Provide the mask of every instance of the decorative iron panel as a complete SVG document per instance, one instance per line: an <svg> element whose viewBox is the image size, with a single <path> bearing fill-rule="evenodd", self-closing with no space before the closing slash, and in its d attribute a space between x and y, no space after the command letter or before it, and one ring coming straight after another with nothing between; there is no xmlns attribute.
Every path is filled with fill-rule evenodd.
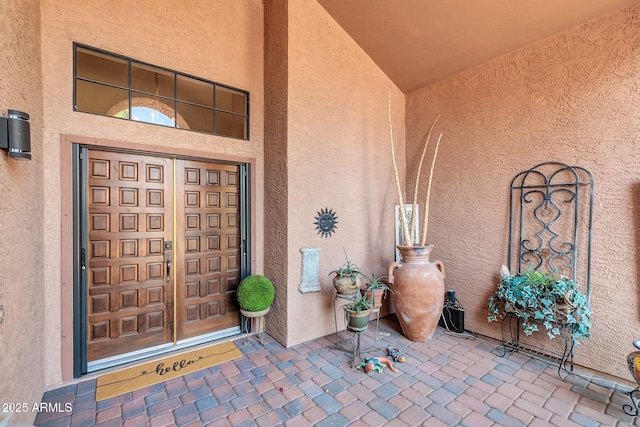
<svg viewBox="0 0 640 427"><path fill-rule="evenodd" d="M590 279L593 201L594 195L593 178L590 172L582 167L572 166L557 162L544 162L515 176L511 183L510 201L509 268L512 273L521 273L529 268L547 272L554 272L574 280L582 285L590 299Z"/></svg>

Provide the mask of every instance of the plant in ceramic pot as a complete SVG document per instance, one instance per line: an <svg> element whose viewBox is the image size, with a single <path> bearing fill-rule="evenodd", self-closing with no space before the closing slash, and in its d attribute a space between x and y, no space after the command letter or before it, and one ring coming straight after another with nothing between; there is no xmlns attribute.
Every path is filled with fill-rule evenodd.
<svg viewBox="0 0 640 427"><path fill-rule="evenodd" d="M333 284L339 294L351 296L359 289L361 280L360 277L362 274L358 267L351 261L349 259L345 251L344 250L346 262L336 269L329 272L329 276L332 276Z"/></svg>
<svg viewBox="0 0 640 427"><path fill-rule="evenodd" d="M382 304L382 300L386 297L387 291L393 293L385 281L387 278L387 276L382 276L378 277L373 273L366 278L366 282L361 288L361 293L367 296L371 304L372 308L379 309Z"/></svg>
<svg viewBox="0 0 640 427"><path fill-rule="evenodd" d="M367 296L359 293L355 293L353 299L353 300L342 306L345 314L345 321L348 330L356 332L362 332L366 330L369 322L372 305Z"/></svg>
<svg viewBox="0 0 640 427"><path fill-rule="evenodd" d="M555 273L538 271L530 268L523 273L513 275L509 273L503 275L495 293L488 299L488 321L495 321L504 317L507 313L511 313L522 320L522 328L526 335L530 335L538 330L538 325L544 326L548 336L552 339L561 333L560 327L568 329L574 338L588 338L591 324L590 317L592 312L587 297L579 288L578 283L565 277L558 277Z"/></svg>
<svg viewBox="0 0 640 427"><path fill-rule="evenodd" d="M389 98L389 119L391 154L400 208L400 217L405 244L397 246L401 256L401 262L389 266L388 274L391 287L394 291L394 304L403 333L410 340L424 342L432 337L442 312L444 301L444 281L445 273L444 266L441 261L429 262L429 256L434 245L426 244L428 225L431 188L434 169L442 134L438 138L433 154L424 208L422 235L419 241L415 235L415 223L417 215L411 215L411 225L407 220L407 210L404 203L395 155L395 148L393 140L391 113L391 98ZM421 172L423 163L432 132L439 118L438 115L428 131L416 175L413 199L413 212L417 212L417 203Z"/></svg>

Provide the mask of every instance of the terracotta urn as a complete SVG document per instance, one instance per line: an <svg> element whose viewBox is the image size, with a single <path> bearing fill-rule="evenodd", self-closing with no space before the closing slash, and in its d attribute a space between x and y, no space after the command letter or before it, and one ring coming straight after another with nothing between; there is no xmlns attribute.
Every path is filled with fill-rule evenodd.
<svg viewBox="0 0 640 427"><path fill-rule="evenodd" d="M391 286L396 313L404 335L410 340L420 342L426 341L432 337L442 312L444 301L444 283L445 271L443 263L439 261L429 262L429 256L434 245L424 246L398 246L401 256L401 262L391 264L388 271L388 275Z"/></svg>

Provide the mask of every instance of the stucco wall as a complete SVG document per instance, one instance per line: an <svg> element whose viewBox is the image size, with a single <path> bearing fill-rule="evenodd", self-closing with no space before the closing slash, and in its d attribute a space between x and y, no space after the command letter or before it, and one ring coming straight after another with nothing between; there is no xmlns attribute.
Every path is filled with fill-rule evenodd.
<svg viewBox="0 0 640 427"><path fill-rule="evenodd" d="M167 0L128 2L117 8L111 2L62 1L45 0L42 14L42 53L44 84L44 151L45 249L44 253L46 326L46 384L52 384L61 380L61 289L72 284L61 282L61 251L60 144L61 134L67 134L129 142L154 147L169 147L228 157L233 156L255 160L257 167L253 170L255 185L253 189L257 207L263 205L263 160L262 156L263 134L263 17L261 1L202 0L179 3ZM129 122L73 111L72 98L72 42L82 43L150 63L250 91L250 142L133 122ZM262 271L263 220L262 209L254 209L256 217L253 227L253 263L257 271Z"/></svg>
<svg viewBox="0 0 640 427"><path fill-rule="evenodd" d="M444 134L435 174L428 241L435 244L434 257L444 261L447 273L446 288L455 290L466 310L465 327L481 334L500 338L499 324L486 321L486 301L495 288L500 266L507 261L509 183L516 173L545 161L558 161L590 169L595 179L592 282L593 325L591 337L576 348L576 363L620 377L629 378L625 360L640 329L640 305L638 248L640 244L640 154L638 150L640 121L640 7L635 6L571 30L407 95L406 109L408 176L412 178L416 168L415 159L420 141L437 112L443 114L437 129Z"/></svg>
<svg viewBox="0 0 640 427"><path fill-rule="evenodd" d="M343 247L352 260L367 273L384 274L394 255L393 208L397 198L391 165L388 117L388 98L391 91L394 134L400 159L404 154L404 95L326 12L315 0L289 0L288 89L288 257L289 261L287 310L289 322L286 344L290 346L334 331L334 288L327 273L344 263ZM302 294L298 291L301 275L301 247L321 247L319 273L322 292ZM338 214L337 230L331 237L325 238L318 234L314 224L318 211L329 208ZM338 311L338 318L342 323L342 312Z"/></svg>
<svg viewBox="0 0 640 427"><path fill-rule="evenodd" d="M271 279L276 289L276 296L267 319L268 333L282 344L286 342L288 318L287 305L288 286L287 273L289 266L287 247L288 223L288 160L287 156L288 138L287 130L288 118L288 78L289 74L288 59L288 0L274 0L266 3L264 7L265 47L265 67L264 71L265 89L265 124L265 203L264 210L269 213L265 217L265 275Z"/></svg>
<svg viewBox="0 0 640 427"><path fill-rule="evenodd" d="M0 45L3 53L0 57L0 101L0 115L5 116L7 108L27 112L30 116L32 161L19 161L9 158L4 151L0 152L0 227L2 234L0 241L0 305L4 307L5 316L0 328L0 395L3 403L39 402L44 385L44 326L42 249L43 245L43 177L42 110L40 52L40 0L31 0L20 2L0 2ZM29 406L29 412L14 414L12 422L30 422L35 415Z"/></svg>

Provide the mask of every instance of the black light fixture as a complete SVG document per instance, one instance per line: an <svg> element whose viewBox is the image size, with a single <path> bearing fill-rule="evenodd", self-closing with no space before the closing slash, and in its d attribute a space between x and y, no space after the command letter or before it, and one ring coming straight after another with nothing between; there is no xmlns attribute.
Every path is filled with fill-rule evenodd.
<svg viewBox="0 0 640 427"><path fill-rule="evenodd" d="M0 149L6 150L9 156L18 160L31 160L30 147L30 133L29 114L15 110L8 110L8 117L0 117Z"/></svg>

